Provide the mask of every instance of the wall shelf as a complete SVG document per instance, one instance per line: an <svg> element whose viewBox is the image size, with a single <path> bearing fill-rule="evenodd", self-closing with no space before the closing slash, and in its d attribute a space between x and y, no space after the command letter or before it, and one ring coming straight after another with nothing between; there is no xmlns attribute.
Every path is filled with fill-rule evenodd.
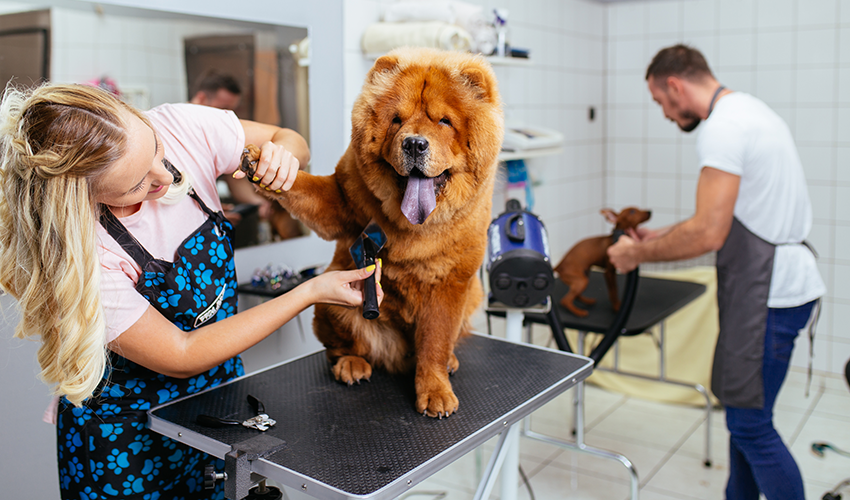
<svg viewBox="0 0 850 500"><path fill-rule="evenodd" d="M511 57L485 56L483 57L494 66L530 66L533 64L531 59L527 58ZM365 59L375 61L385 53L370 53L368 54L363 54Z"/></svg>
<svg viewBox="0 0 850 500"><path fill-rule="evenodd" d="M503 151L499 153L498 158L499 161L504 161L522 159L526 159L560 154L563 150L563 148L559 146L559 147L533 149L518 151Z"/></svg>

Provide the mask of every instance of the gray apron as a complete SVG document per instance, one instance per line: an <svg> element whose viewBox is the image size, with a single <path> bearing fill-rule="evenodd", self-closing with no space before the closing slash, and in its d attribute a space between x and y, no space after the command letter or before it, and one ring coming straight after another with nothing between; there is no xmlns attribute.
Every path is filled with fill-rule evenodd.
<svg viewBox="0 0 850 500"><path fill-rule="evenodd" d="M717 269L719 321L720 331L715 351L711 385L712 391L724 406L762 409L764 401L762 372L765 331L768 313L768 300L776 246L760 238L746 228L738 219L734 218L729 234L723 246L717 253Z"/></svg>

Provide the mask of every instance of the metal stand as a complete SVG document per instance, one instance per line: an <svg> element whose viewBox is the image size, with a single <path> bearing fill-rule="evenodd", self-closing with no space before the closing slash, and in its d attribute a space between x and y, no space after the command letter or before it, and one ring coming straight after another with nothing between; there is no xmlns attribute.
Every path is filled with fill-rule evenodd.
<svg viewBox="0 0 850 500"><path fill-rule="evenodd" d="M659 373L658 377L653 377L641 374L619 370L619 342L614 345L614 368L595 367L596 370L609 372L645 380L661 382L691 388L699 392L703 397L705 401L705 417L706 426L704 467L711 467L712 463L711 454L711 423L712 403L708 391L700 384L683 382L666 378L666 357L664 351L665 344L666 322L662 321L659 325L659 339L657 345L659 352ZM579 331L580 340L587 332ZM578 347L581 350L583 346Z"/></svg>
<svg viewBox="0 0 850 500"><path fill-rule="evenodd" d="M501 470L501 500L513 500L517 499L519 459L519 429L515 423L507 427L501 434L498 442L474 497L474 500L484 500L489 498L497 476ZM517 343L522 341L522 325L524 318L523 310L517 309L506 309L506 316L507 321L506 330L506 339Z"/></svg>
<svg viewBox="0 0 850 500"><path fill-rule="evenodd" d="M559 440L530 430L530 415L523 420L522 432L523 436L560 447L593 455L599 457L618 461L626 468L630 476L631 500L639 500L639 479L637 471L632 462L626 456L616 453L591 447L584 443L584 382L580 381L576 386L576 394L574 399L575 427L575 441L573 442ZM579 331L577 354L583 355L585 332ZM527 341L531 341L531 323L527 330Z"/></svg>

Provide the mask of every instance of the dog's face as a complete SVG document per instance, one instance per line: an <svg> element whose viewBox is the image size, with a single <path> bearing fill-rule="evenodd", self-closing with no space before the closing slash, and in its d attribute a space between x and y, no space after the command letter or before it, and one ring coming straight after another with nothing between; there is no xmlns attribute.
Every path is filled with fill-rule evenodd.
<svg viewBox="0 0 850 500"><path fill-rule="evenodd" d="M648 220L651 216L651 211L647 210L642 210L636 207L626 207L619 214L610 209L603 209L601 212L609 222L615 224L615 229L623 230L636 228L640 224Z"/></svg>
<svg viewBox="0 0 850 500"><path fill-rule="evenodd" d="M397 224L410 226L444 222L482 193L482 188L492 184L503 131L502 111L495 78L489 65L480 58L464 54L424 49L400 49L379 58L368 75L362 92L355 104L352 117L352 143L362 161L363 169L360 173L369 190L380 200L385 215Z"/></svg>

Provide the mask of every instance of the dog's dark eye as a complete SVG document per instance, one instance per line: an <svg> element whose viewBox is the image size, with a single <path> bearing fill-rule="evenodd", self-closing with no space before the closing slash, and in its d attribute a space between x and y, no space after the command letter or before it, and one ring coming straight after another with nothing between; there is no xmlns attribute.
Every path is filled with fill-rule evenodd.
<svg viewBox="0 0 850 500"><path fill-rule="evenodd" d="M447 118L443 118L438 122L442 125L445 125L451 127L452 125L451 121Z"/></svg>
<svg viewBox="0 0 850 500"><path fill-rule="evenodd" d="M401 124L402 122L401 118L400 117L396 115L393 119L392 122L394 124Z"/></svg>

